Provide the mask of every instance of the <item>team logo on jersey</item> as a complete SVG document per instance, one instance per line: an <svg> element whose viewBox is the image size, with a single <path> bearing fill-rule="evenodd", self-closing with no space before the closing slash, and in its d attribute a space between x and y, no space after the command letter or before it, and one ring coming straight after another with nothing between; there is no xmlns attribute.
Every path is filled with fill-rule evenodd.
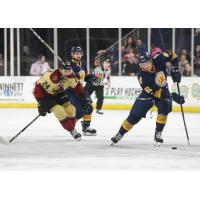
<svg viewBox="0 0 200 200"><path fill-rule="evenodd" d="M84 80L85 78L85 71L84 70L80 70L79 72L80 80Z"/></svg>
<svg viewBox="0 0 200 200"><path fill-rule="evenodd" d="M160 87L162 87L166 86L167 82L166 81L166 77L163 71L161 71L157 73L155 79L156 84Z"/></svg>

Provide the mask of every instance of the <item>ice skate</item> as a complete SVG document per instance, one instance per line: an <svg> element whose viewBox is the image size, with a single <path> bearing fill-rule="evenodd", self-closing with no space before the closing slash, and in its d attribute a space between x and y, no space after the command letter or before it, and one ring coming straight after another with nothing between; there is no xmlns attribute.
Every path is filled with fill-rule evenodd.
<svg viewBox="0 0 200 200"><path fill-rule="evenodd" d="M155 132L154 141L155 142L154 146L159 146L164 142L161 135L161 132Z"/></svg>
<svg viewBox="0 0 200 200"><path fill-rule="evenodd" d="M101 110L97 110L96 113L101 115L104 114Z"/></svg>
<svg viewBox="0 0 200 200"><path fill-rule="evenodd" d="M113 137L111 139L112 143L110 144L113 145L117 143L121 140L123 136L119 133L118 133Z"/></svg>
<svg viewBox="0 0 200 200"><path fill-rule="evenodd" d="M89 126L84 125L84 122L81 122L82 126L82 131L84 136L96 136L97 135L97 131Z"/></svg>
<svg viewBox="0 0 200 200"><path fill-rule="evenodd" d="M80 141L81 139L81 134L80 133L76 131L76 129L75 129L71 131L70 132L71 136L72 135L75 140Z"/></svg>

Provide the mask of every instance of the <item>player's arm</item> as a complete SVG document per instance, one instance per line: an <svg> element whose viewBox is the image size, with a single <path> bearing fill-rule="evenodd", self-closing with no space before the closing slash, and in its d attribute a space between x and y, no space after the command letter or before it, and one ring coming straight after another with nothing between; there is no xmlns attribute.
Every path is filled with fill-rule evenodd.
<svg viewBox="0 0 200 200"><path fill-rule="evenodd" d="M156 71L162 71L166 69L164 69L169 63L170 67L170 72L173 82L181 83L181 71L178 65L178 57L176 53L171 51L170 51L160 54L157 55L153 58L153 62L156 67Z"/></svg>
<svg viewBox="0 0 200 200"><path fill-rule="evenodd" d="M50 110L54 105L55 107L55 101L52 100L52 98L54 95L52 93L52 88L53 83L50 78L47 78L44 74L37 82L35 85L33 92L33 94L38 103L38 111L41 116L45 116Z"/></svg>
<svg viewBox="0 0 200 200"><path fill-rule="evenodd" d="M77 97L78 98L80 99L82 107L84 111L85 112L87 113L91 111L92 109L93 111L92 102L92 101L88 93L84 90L83 86L77 78L73 79L71 79L71 82L70 87L74 92L74 93Z"/></svg>
<svg viewBox="0 0 200 200"><path fill-rule="evenodd" d="M85 77L84 81L87 83L88 83L92 85L96 86L100 85L101 81L101 78L98 77L93 74L87 74Z"/></svg>
<svg viewBox="0 0 200 200"><path fill-rule="evenodd" d="M90 99L89 95L87 95L87 93L85 91L83 86L77 78L73 77L71 77L69 81L69 88L71 88L76 96L84 102L88 101L88 99Z"/></svg>
<svg viewBox="0 0 200 200"><path fill-rule="evenodd" d="M52 105L52 101L50 101L50 96L44 89L41 85L36 83L35 87L33 91L33 94L36 100L37 100L38 106L37 104L39 114L42 116L45 116L49 111L50 113L50 109L55 105Z"/></svg>
<svg viewBox="0 0 200 200"><path fill-rule="evenodd" d="M165 53L167 54L165 55L168 55L168 62L172 63L171 64L171 70L170 72L173 82L180 83L181 81L181 71L179 67L178 58L177 54L175 52L169 51Z"/></svg>

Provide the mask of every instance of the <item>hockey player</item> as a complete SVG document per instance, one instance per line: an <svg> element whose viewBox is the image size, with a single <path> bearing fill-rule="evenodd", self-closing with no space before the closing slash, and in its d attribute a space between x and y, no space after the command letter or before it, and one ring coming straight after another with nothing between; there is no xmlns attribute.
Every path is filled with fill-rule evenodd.
<svg viewBox="0 0 200 200"><path fill-rule="evenodd" d="M143 90L142 91L136 100L126 120L122 124L117 134L112 138L111 137L112 144L117 143L128 131L144 117L145 117L147 112L151 108L155 105L158 109L158 113L156 121L156 126L154 140L157 144L163 143L162 132L165 126L167 119L168 114L172 111L172 99L179 104L184 104L184 97L179 95L175 93L170 94L168 87L167 80L167 68L170 67L170 71L173 82L180 83L181 79L181 73L178 67L178 59L176 54L172 52L167 52L155 55L151 60L149 54L145 52L139 55L139 59L140 71L138 75L138 79L141 86Z"/></svg>
<svg viewBox="0 0 200 200"><path fill-rule="evenodd" d="M81 134L76 131L75 126L77 120L75 116L75 108L70 102L67 96L64 91L68 88L72 88L75 95L84 102L84 107L92 107L89 101L85 96L83 87L77 79L76 79L69 62L67 61L65 65L61 65L59 69L47 71L36 83L34 88L33 93L38 103L38 111L41 116L45 116L48 112L52 112L58 120L63 127L65 129L70 132L74 139L79 140L81 139Z"/></svg>
<svg viewBox="0 0 200 200"><path fill-rule="evenodd" d="M74 72L76 76L83 85L85 81L86 82L91 83L91 84L100 82L100 80L95 78L93 75L87 73L87 67L83 61L82 62L83 52L81 47L72 47L71 52L71 63L72 69ZM88 136L96 136L96 130L90 127L91 119L92 117L93 107L90 107L90 109L85 109L81 101L69 90L66 91L66 92L72 104L75 106L76 110L76 115L77 119L79 119L83 118L83 121L81 122L82 126L83 135Z"/></svg>
<svg viewBox="0 0 200 200"><path fill-rule="evenodd" d="M86 83L85 89L89 94L90 96L95 90L96 98L97 96L96 113L99 114L103 114L103 112L101 111L104 99L104 86L110 87L111 73L110 67L110 63L109 59L107 59L102 62L102 66L99 66L95 68L93 72L94 76L99 77L101 81L99 85L89 84L91 83Z"/></svg>

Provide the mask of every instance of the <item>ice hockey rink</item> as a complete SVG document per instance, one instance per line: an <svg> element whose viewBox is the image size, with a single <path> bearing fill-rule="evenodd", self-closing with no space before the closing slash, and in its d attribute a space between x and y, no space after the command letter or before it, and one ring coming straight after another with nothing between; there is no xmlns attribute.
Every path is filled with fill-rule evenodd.
<svg viewBox="0 0 200 200"><path fill-rule="evenodd" d="M144 119L127 134L120 143L114 146L110 146L110 139L118 130L122 122L128 114L128 111L110 111L106 110L103 115L94 114L93 119L92 126L98 130L98 136L94 137L82 137L82 141L74 141L70 134L64 130L56 120L52 113L45 117L41 117L16 139L10 145L0 144L0 170L91 170L182 170L200 170L200 133L199 114L185 114L190 138L191 142L191 146L187 146L187 142L182 119L181 113L170 113L163 135L165 142L161 147L153 147L153 139L156 115L156 112L153 113L154 118L150 119L149 112L146 119ZM37 115L37 109L0 109L1 127L1 132L0 136L8 140L18 132ZM81 131L80 121L76 128ZM177 150L171 150L172 146L178 147Z"/></svg>

